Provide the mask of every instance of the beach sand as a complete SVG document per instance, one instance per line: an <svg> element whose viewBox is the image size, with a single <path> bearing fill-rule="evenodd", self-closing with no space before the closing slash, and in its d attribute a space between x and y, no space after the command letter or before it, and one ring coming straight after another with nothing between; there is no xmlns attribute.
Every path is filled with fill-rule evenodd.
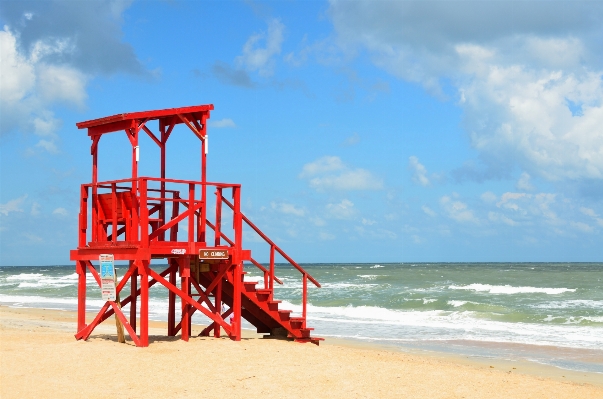
<svg viewBox="0 0 603 399"><path fill-rule="evenodd" d="M110 318L97 328L87 342L74 340L76 313L66 311L0 307L0 394L2 398L195 398L206 396L240 398L254 397L271 398L506 398L603 398L603 378L600 374L572 372L539 365L491 361L477 362L449 355L422 353L404 353L394 348L360 345L350 341L329 340L319 346L263 338L247 330L241 342L234 342L226 338L219 339L194 337L188 343L166 335L165 323L153 322L150 329L150 347L137 349L128 339L126 344L117 343L114 319ZM193 332L200 333L201 327L193 325Z"/></svg>

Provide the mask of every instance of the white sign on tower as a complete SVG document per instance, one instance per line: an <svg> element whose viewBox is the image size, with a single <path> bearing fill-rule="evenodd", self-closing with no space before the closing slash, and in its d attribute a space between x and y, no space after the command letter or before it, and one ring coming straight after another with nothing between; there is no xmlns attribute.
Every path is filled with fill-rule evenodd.
<svg viewBox="0 0 603 399"><path fill-rule="evenodd" d="M114 266L114 256L111 254L101 254L99 259L100 263L100 271L101 285L102 299L106 301L115 301L116 299L115 269Z"/></svg>

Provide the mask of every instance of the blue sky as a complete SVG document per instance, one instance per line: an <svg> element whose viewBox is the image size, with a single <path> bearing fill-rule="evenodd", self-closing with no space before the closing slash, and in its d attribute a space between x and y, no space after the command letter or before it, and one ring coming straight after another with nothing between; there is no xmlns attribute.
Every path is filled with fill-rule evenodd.
<svg viewBox="0 0 603 399"><path fill-rule="evenodd" d="M209 180L243 183L243 211L298 262L527 261L602 261L603 252L603 3L565 1L387 2L357 1L217 2L157 1L37 2L0 2L1 85L0 90L0 265L69 264L68 251L76 245L79 185L90 181L89 138L74 123L118 113L212 103L215 107L210 120ZM168 177L198 180L197 141L183 130L168 145ZM128 142L123 135L108 135L100 142L101 180L128 176ZM141 143L141 174L157 175L158 154L150 139ZM259 260L267 260L267 252L248 234L246 244Z"/></svg>

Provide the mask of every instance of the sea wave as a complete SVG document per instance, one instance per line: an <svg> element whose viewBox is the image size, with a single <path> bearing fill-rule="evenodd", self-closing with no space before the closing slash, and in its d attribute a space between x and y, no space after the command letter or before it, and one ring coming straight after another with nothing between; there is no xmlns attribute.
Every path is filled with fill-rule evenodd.
<svg viewBox="0 0 603 399"><path fill-rule="evenodd" d="M487 292L493 294L516 294L537 293L541 293L551 295L556 295L568 292L575 292L577 289L563 288L546 288L525 286L497 285L483 284L476 283L463 286L452 285L448 286L448 289L459 290L470 290L478 292Z"/></svg>

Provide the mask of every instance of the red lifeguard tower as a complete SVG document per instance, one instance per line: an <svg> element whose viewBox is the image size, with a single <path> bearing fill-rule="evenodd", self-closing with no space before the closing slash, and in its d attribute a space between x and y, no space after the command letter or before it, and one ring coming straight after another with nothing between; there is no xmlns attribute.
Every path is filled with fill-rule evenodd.
<svg viewBox="0 0 603 399"><path fill-rule="evenodd" d="M310 336L313 329L306 326L307 280L320 287L319 283L272 241L241 212L241 186L237 184L206 182L207 122L213 109L212 104L179 108L120 114L75 124L80 129L87 129L91 140L92 182L81 186L78 248L71 251L71 260L75 261L78 275L78 312L77 339L88 339L95 327L115 313L137 346L148 347L149 288L157 283L168 289L168 336L174 336L180 331L182 340L188 340L191 333L191 316L198 311L208 318L210 324L199 335L220 337L221 328L233 340L241 340L241 317L255 326L258 332L317 344L323 339ZM92 322L86 325L86 274L90 272L100 287L101 279L95 265L99 263L99 255L113 255L115 261L128 261L128 269L116 285L117 295L130 281L130 294L122 300L106 301ZM175 126L185 125L201 142L201 181L189 181L166 178L166 146ZM103 134L124 131L132 147L131 178L98 182L98 145ZM275 274L275 256L276 252L300 272L303 284L301 315L292 318L291 311L279 309L279 301L274 298L274 282L282 283ZM138 177L139 136L146 133L160 149L160 177ZM268 244L270 264L266 268L251 256L251 250L244 249L242 239L244 222ZM250 263L263 272L263 288L256 287L257 282L244 281L244 263ZM150 267L151 259L167 259L167 268L159 272ZM232 227L222 225L224 207L232 216ZM176 320L176 297L180 298L181 318ZM208 215L208 204L215 201L215 215ZM120 307L130 304L128 321ZM140 322L137 326L137 308L140 308ZM184 231L179 235L179 225ZM181 281L178 288L177 275ZM151 131L158 124L156 132Z"/></svg>

